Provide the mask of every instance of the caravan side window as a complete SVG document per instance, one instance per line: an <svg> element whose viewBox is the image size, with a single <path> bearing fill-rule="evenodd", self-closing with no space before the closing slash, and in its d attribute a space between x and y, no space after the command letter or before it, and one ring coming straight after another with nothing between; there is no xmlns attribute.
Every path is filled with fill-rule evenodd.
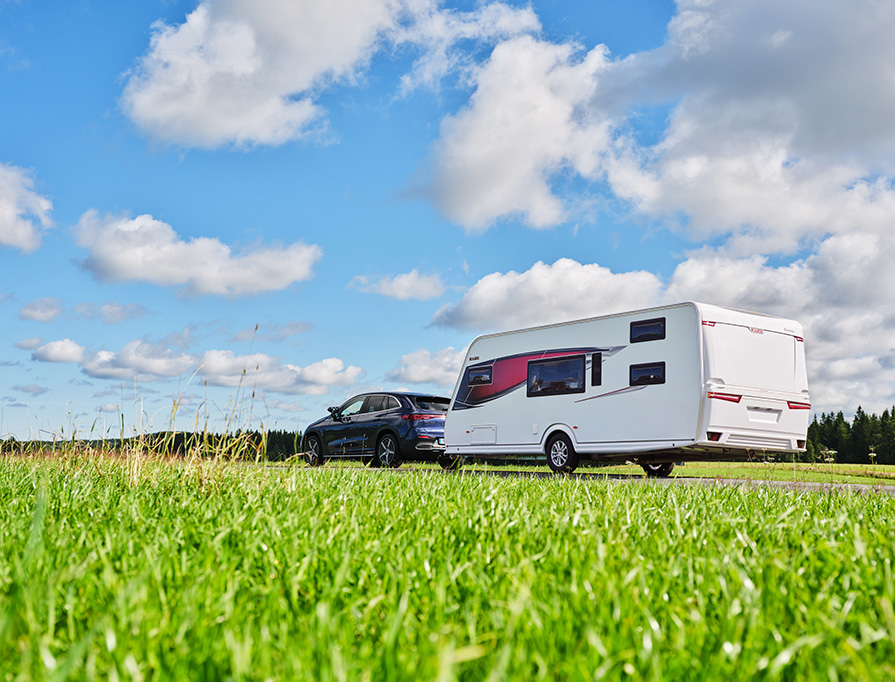
<svg viewBox="0 0 895 682"><path fill-rule="evenodd" d="M596 352L592 354L592 360L591 383L592 386L602 386L602 353Z"/></svg>
<svg viewBox="0 0 895 682"><path fill-rule="evenodd" d="M630 325L630 342L634 343L666 339L666 332L665 317L633 322Z"/></svg>
<svg viewBox="0 0 895 682"><path fill-rule="evenodd" d="M527 396L531 397L536 396L558 395L585 392L585 355L578 355L569 357L531 361L528 364Z"/></svg>
<svg viewBox="0 0 895 682"><path fill-rule="evenodd" d="M492 366L488 366L484 367L472 367L467 370L467 386L487 385L492 383Z"/></svg>
<svg viewBox="0 0 895 682"><path fill-rule="evenodd" d="M655 362L653 363L639 364L630 366L630 375L629 386L639 386L665 383L665 362Z"/></svg>

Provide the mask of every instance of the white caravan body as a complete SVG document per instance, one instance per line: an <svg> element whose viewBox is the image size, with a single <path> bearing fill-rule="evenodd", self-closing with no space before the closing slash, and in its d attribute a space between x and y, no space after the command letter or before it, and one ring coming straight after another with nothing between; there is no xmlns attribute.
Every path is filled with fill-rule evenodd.
<svg viewBox="0 0 895 682"><path fill-rule="evenodd" d="M760 452L787 453L804 451L810 408L802 328L797 322L771 316L691 302L515 331L480 336L470 344L450 405L445 426L446 454L457 456L491 457L544 456L547 445L561 432L580 459L631 460L639 463L746 458Z"/></svg>

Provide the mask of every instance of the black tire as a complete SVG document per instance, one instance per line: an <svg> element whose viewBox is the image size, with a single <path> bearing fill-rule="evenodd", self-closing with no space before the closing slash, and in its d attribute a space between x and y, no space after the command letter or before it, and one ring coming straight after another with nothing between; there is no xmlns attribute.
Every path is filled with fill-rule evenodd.
<svg viewBox="0 0 895 682"><path fill-rule="evenodd" d="M322 465L324 461L322 444L319 438L315 435L309 435L305 442L305 455L307 462L310 466L318 466Z"/></svg>
<svg viewBox="0 0 895 682"><path fill-rule="evenodd" d="M553 436L548 440L546 449L547 461L548 465L552 471L559 473L571 473L576 469L579 463L579 456L575 451L569 438L564 434L560 433Z"/></svg>
<svg viewBox="0 0 895 682"><path fill-rule="evenodd" d="M675 466L675 462L668 462L666 463L655 463L643 464L641 465L648 477L655 477L664 478L669 476L672 472Z"/></svg>
<svg viewBox="0 0 895 682"><path fill-rule="evenodd" d="M399 468L402 462L399 443L396 437L390 433L386 433L380 437L377 442L374 457L380 467L387 468Z"/></svg>
<svg viewBox="0 0 895 682"><path fill-rule="evenodd" d="M443 455L438 458L439 465L446 471L452 471L459 470L465 462L465 458L463 456Z"/></svg>

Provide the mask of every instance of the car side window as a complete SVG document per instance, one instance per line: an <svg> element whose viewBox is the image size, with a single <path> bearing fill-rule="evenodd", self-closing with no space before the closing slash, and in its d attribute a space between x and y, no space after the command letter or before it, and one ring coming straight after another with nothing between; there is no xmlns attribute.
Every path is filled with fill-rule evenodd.
<svg viewBox="0 0 895 682"><path fill-rule="evenodd" d="M375 395L377 396L369 396L366 401L363 411L365 413L379 412L386 408L384 406L387 401L388 396Z"/></svg>
<svg viewBox="0 0 895 682"><path fill-rule="evenodd" d="M396 398L392 396L384 396L383 406L382 409L385 410L390 410L399 408L400 404Z"/></svg>
<svg viewBox="0 0 895 682"><path fill-rule="evenodd" d="M359 414L365 402L365 397L361 397L350 401L343 406L340 411L340 415L343 417Z"/></svg>

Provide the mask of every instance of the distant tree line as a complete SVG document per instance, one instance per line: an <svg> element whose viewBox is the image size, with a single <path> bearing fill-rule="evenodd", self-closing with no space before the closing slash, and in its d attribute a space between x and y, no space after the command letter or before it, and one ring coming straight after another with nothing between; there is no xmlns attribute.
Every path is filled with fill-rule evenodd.
<svg viewBox="0 0 895 682"><path fill-rule="evenodd" d="M837 413L824 413L814 418L808 429L808 440L803 458L807 461L825 461L830 458L839 463L877 464L895 464L895 407L883 411L882 415L868 414L859 406L851 422L847 421L841 411Z"/></svg>

